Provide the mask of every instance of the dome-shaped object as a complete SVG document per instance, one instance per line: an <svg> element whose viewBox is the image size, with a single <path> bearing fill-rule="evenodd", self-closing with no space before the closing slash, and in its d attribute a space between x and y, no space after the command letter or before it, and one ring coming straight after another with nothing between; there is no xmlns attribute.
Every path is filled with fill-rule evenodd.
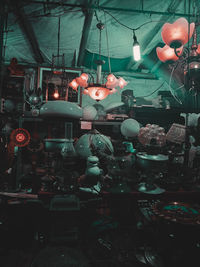
<svg viewBox="0 0 200 267"><path fill-rule="evenodd" d="M132 119L127 119L123 121L120 128L121 132L122 135L126 137L134 137L138 135L140 129L140 125L139 124L136 120Z"/></svg>
<svg viewBox="0 0 200 267"><path fill-rule="evenodd" d="M188 37L188 21L184 18L178 18L173 24L167 23L165 23L162 29L161 36L162 34L162 38L165 43L172 48L178 48L182 46L188 42L192 36L194 31L195 25L195 23L191 23L190 25L189 38Z"/></svg>
<svg viewBox="0 0 200 267"><path fill-rule="evenodd" d="M178 60L178 58L175 53L173 48L171 48L167 45L166 44L163 48L159 47L156 48L157 55L160 60L160 61L164 62L169 61L174 61ZM183 50L183 46L177 49L177 54L180 56L182 54Z"/></svg>
<svg viewBox="0 0 200 267"><path fill-rule="evenodd" d="M7 99L4 101L3 108L5 111L6 112L13 112L15 108L15 105L13 101L9 99Z"/></svg>
<svg viewBox="0 0 200 267"><path fill-rule="evenodd" d="M83 117L81 117L85 120L94 120L97 115L97 111L95 107L93 106L85 106L83 109Z"/></svg>
<svg viewBox="0 0 200 267"><path fill-rule="evenodd" d="M90 156L92 156L92 150L91 148L93 147L99 151L105 153L109 155L113 153L113 146L110 140L107 136L103 135L96 131L94 132L92 132L82 135L77 142L75 146L75 149L78 155L83 158L87 158Z"/></svg>
<svg viewBox="0 0 200 267"><path fill-rule="evenodd" d="M40 115L43 117L54 117L71 118L78 119L82 117L82 108L80 108L77 104L70 102L58 100L56 101L49 101L44 104L40 109Z"/></svg>

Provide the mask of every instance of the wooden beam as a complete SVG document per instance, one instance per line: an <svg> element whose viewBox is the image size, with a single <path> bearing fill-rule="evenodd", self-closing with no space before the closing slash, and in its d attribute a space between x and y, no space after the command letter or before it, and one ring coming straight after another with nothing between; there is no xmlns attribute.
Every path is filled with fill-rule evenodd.
<svg viewBox="0 0 200 267"><path fill-rule="evenodd" d="M89 34L91 26L94 13L94 10L90 9L88 10L83 10L85 14L85 18L83 27L81 40L80 45L78 59L77 65L80 66L84 65L83 64L84 57L86 48L87 48Z"/></svg>
<svg viewBox="0 0 200 267"><path fill-rule="evenodd" d="M25 13L23 8L18 6L17 2L15 2L15 7L13 11L14 14L16 15L18 23L26 37L30 46L36 62L40 64L44 62L44 59L41 53L37 39L35 35L35 33L32 26Z"/></svg>

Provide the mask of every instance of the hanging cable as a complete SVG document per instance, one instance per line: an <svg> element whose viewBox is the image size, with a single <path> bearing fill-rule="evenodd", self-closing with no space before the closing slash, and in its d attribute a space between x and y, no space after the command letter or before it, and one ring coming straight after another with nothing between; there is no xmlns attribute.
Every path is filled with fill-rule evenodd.
<svg viewBox="0 0 200 267"><path fill-rule="evenodd" d="M121 22L116 18L109 12L106 10L102 9L104 13L108 14L110 16L120 25L132 31L134 31L138 30L144 26L150 23L154 23L159 22L159 23L164 22L166 23L166 20L154 20L148 21L135 28L132 28L126 25Z"/></svg>
<svg viewBox="0 0 200 267"><path fill-rule="evenodd" d="M3 56L3 62L5 60L6 52L6 48L8 37L8 31L9 33L8 24L8 13L6 13L5 16L5 21L4 32L6 33L3 47L3 54L2 52Z"/></svg>
<svg viewBox="0 0 200 267"><path fill-rule="evenodd" d="M109 69L109 73L111 73L111 66L110 57L109 46L108 33L107 26L106 13L104 12L105 23L106 27L106 39L107 45L108 59Z"/></svg>
<svg viewBox="0 0 200 267"><path fill-rule="evenodd" d="M172 95L177 102L182 105L183 104L181 100L177 98L177 97L174 93L171 87L171 83L174 70L175 70L175 65L172 70L170 75L169 86L168 87Z"/></svg>
<svg viewBox="0 0 200 267"><path fill-rule="evenodd" d="M100 34L99 35L99 60L101 60L101 39L102 35L102 31L99 27Z"/></svg>
<svg viewBox="0 0 200 267"><path fill-rule="evenodd" d="M163 87L161 86L163 86L165 82L164 81L161 85L152 92L150 94L143 96L138 96L144 98L148 97L152 95L156 92L161 88Z"/></svg>
<svg viewBox="0 0 200 267"><path fill-rule="evenodd" d="M60 51L60 16L58 19L58 43L57 54L59 57Z"/></svg>

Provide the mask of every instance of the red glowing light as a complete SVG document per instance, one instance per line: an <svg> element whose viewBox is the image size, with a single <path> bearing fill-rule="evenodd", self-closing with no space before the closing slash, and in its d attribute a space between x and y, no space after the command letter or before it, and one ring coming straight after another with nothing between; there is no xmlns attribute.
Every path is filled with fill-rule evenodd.
<svg viewBox="0 0 200 267"><path fill-rule="evenodd" d="M107 80L105 84L102 84L100 80L101 80L101 70L102 69L98 68L97 73L97 82L95 83L88 82L89 77L87 73L82 73L80 77L76 77L78 78L72 80L69 84L70 87L77 91L78 86L84 88L83 93L88 95L93 99L97 101L99 101L105 99L108 95L112 94L116 91L115 87L119 87L122 89L125 85L126 87L127 83L124 79L120 77L119 79L114 76L112 73L107 76Z"/></svg>
<svg viewBox="0 0 200 267"><path fill-rule="evenodd" d="M87 81L88 79L88 74L84 73L82 73L80 77L82 78L80 79Z"/></svg>
<svg viewBox="0 0 200 267"><path fill-rule="evenodd" d="M25 136L23 133L18 133L15 138L16 138L16 141L20 143L24 141L26 137Z"/></svg>
<svg viewBox="0 0 200 267"><path fill-rule="evenodd" d="M118 80L118 84L121 89L125 88L124 87L125 85L126 87L127 83L121 76Z"/></svg>
<svg viewBox="0 0 200 267"><path fill-rule="evenodd" d="M58 99L59 98L59 94L57 90L56 90L53 95L55 99Z"/></svg>
<svg viewBox="0 0 200 267"><path fill-rule="evenodd" d="M71 86L76 92L79 85L76 80L77 79L73 79L69 84L70 88Z"/></svg>
<svg viewBox="0 0 200 267"><path fill-rule="evenodd" d="M23 147L29 144L30 140L30 136L29 132L26 129L20 128L13 130L10 136L10 140L12 141L14 145L19 147Z"/></svg>
<svg viewBox="0 0 200 267"><path fill-rule="evenodd" d="M57 75L63 74L62 73L62 71L54 70L53 73Z"/></svg>
<svg viewBox="0 0 200 267"><path fill-rule="evenodd" d="M113 74L109 74L107 78L107 81L112 82L113 82L117 79L116 78Z"/></svg>
<svg viewBox="0 0 200 267"><path fill-rule="evenodd" d="M88 75L86 73L82 73L81 76L76 78L76 80L77 84L81 86L82 87L87 87L88 85L87 80L88 82Z"/></svg>
<svg viewBox="0 0 200 267"><path fill-rule="evenodd" d="M110 90L108 88L102 87L92 86L94 87L90 87L86 89L88 91L84 92L89 95L92 98L97 101L103 100L104 99L110 94Z"/></svg>

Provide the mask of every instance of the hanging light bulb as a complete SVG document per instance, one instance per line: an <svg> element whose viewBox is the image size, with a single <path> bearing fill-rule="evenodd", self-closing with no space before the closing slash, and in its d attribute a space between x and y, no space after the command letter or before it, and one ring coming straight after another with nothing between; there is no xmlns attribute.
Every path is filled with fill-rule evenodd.
<svg viewBox="0 0 200 267"><path fill-rule="evenodd" d="M137 40L137 38L135 34L135 32L133 32L133 41L134 39L133 46L133 57L135 61L139 61L141 59L140 46Z"/></svg>
<svg viewBox="0 0 200 267"><path fill-rule="evenodd" d="M53 95L54 98L57 99L59 98L59 94L58 89L55 89L55 91Z"/></svg>

